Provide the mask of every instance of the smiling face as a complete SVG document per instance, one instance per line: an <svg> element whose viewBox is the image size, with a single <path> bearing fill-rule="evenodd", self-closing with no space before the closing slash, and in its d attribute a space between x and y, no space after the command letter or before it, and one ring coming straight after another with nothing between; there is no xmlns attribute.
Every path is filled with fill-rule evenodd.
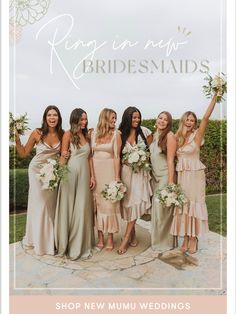
<svg viewBox="0 0 236 314"><path fill-rule="evenodd" d="M168 119L167 115L164 113L162 113L157 117L156 124L157 129L161 131L162 130L166 129L167 127L169 122Z"/></svg>
<svg viewBox="0 0 236 314"><path fill-rule="evenodd" d="M46 121L48 126L51 127L56 127L58 123L59 118L58 115L57 111L53 109L52 109L48 111L46 117Z"/></svg>
<svg viewBox="0 0 236 314"><path fill-rule="evenodd" d="M189 114L185 120L184 123L185 128L186 126L187 132L192 132L196 124L196 120L194 116L191 114Z"/></svg>
<svg viewBox="0 0 236 314"><path fill-rule="evenodd" d="M109 127L110 129L114 129L115 128L116 120L116 114L115 113L111 113L109 119Z"/></svg>
<svg viewBox="0 0 236 314"><path fill-rule="evenodd" d="M88 122L87 115L86 113L82 113L81 119L80 120L80 124L79 122L80 126L81 129L85 129L87 125Z"/></svg>
<svg viewBox="0 0 236 314"><path fill-rule="evenodd" d="M139 126L141 119L139 112L133 112L132 115L132 119L131 124L132 128L137 128Z"/></svg>

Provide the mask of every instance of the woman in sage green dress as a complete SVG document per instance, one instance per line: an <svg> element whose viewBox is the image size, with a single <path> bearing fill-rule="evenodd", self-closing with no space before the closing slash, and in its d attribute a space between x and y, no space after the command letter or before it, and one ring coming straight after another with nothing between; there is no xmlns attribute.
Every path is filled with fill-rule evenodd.
<svg viewBox="0 0 236 314"><path fill-rule="evenodd" d="M174 167L174 161L176 150L176 139L174 135L171 131L172 123L172 117L169 112L163 111L157 116L156 125L157 130L154 136L153 142L151 143L150 147L152 170L152 176L153 194L159 189L164 188L168 184L174 183L175 172ZM151 237L151 245L153 250L162 252L171 249L173 246L173 238L170 234L170 230L173 217L173 210L172 210L161 205L157 199L153 196L152 205Z"/></svg>
<svg viewBox="0 0 236 314"><path fill-rule="evenodd" d="M92 249L94 246L94 232L92 195L91 191L95 186L94 174L90 154L90 149L87 126L87 115L85 111L81 109L74 109L71 114L70 119L71 130L65 132L62 143L62 149L60 162L63 164L67 161L63 156L70 150L70 157L68 161L69 172L66 179L61 182L59 187L55 219L55 244L58 255L67 255L70 259L75 260L80 258L85 259L92 256Z"/></svg>

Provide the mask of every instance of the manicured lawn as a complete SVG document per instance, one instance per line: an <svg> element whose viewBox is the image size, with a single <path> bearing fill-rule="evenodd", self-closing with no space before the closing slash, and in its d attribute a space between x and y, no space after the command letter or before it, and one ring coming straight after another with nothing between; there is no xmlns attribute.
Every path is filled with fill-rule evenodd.
<svg viewBox="0 0 236 314"><path fill-rule="evenodd" d="M209 221L209 226L210 230L223 235L226 236L226 194L220 195L208 195L206 199L208 211ZM24 214L10 215L10 243L16 242L22 240L25 233L26 214L22 213ZM146 215L142 218L145 220L150 220L150 215ZM14 227L15 224L15 229Z"/></svg>

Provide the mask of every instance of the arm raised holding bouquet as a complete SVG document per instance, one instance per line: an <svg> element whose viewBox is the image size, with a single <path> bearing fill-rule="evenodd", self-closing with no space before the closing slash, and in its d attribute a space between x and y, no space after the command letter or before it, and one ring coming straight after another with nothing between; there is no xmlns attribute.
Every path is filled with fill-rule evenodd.
<svg viewBox="0 0 236 314"><path fill-rule="evenodd" d="M206 182L204 169L206 168L200 160L200 148L203 143L203 139L208 122L217 102L226 90L226 81L223 86L223 81L219 80L220 81L219 85L210 83L209 92L212 98L200 123L199 127L197 127L197 118L194 112L188 111L183 114L180 120L178 130L176 134L177 142L177 156L178 160L176 169L178 174L178 183L186 196L187 200L183 205L175 208L174 212L174 216L171 229L171 234L175 236L181 235L185 237L182 246L182 251L192 254L197 252L198 248L198 238L202 235L208 232L208 215L205 200L205 186Z"/></svg>

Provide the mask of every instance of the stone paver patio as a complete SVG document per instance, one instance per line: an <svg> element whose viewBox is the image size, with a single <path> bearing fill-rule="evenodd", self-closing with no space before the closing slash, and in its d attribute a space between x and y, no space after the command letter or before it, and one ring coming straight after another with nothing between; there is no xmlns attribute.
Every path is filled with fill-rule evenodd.
<svg viewBox="0 0 236 314"><path fill-rule="evenodd" d="M141 243L136 247L130 247L126 254L118 255L115 250L119 245L120 239L115 236L115 248L112 252L102 251L94 251L93 257L88 260L71 261L65 258L50 256L35 256L33 250L23 249L21 241L10 245L10 294L47 294L51 295L68 294L74 295L101 294L220 294L226 294L226 238L212 232L200 241L199 251L193 255L183 254L179 248L160 254L151 250L150 245L150 223L139 219L137 229L137 236Z"/></svg>

